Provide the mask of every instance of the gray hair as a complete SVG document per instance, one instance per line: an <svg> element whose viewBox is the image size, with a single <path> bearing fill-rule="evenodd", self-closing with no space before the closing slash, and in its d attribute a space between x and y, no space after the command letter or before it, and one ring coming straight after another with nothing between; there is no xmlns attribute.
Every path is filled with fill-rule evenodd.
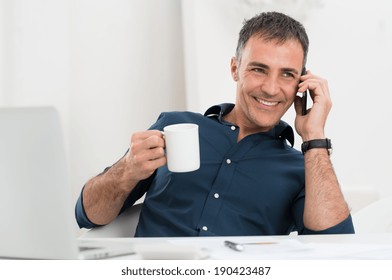
<svg viewBox="0 0 392 280"><path fill-rule="evenodd" d="M282 44L289 40L296 40L302 45L304 56L303 66L305 66L309 47L309 40L304 27L300 22L284 14L277 12L265 12L255 16L249 20L245 20L242 28L240 32L236 52L236 57L240 65L243 50L248 40L254 35L256 35L268 41L274 40L281 44Z"/></svg>

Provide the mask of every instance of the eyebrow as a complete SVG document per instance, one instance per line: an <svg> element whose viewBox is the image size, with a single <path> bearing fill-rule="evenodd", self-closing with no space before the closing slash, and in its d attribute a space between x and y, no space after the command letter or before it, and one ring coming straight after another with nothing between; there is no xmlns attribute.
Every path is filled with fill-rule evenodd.
<svg viewBox="0 0 392 280"><path fill-rule="evenodd" d="M291 72L296 74L300 74L299 73L295 68L282 68L282 71L285 72Z"/></svg>
<svg viewBox="0 0 392 280"><path fill-rule="evenodd" d="M247 65L253 67L258 67L266 69L270 69L271 68L267 65L263 63L257 62L251 62ZM285 72L291 72L296 74L300 74L299 73L295 68L285 67L283 68L281 68L280 71Z"/></svg>
<svg viewBox="0 0 392 280"><path fill-rule="evenodd" d="M258 62L251 62L247 65L249 66L256 67L254 66L267 69L271 69L270 68L268 65Z"/></svg>

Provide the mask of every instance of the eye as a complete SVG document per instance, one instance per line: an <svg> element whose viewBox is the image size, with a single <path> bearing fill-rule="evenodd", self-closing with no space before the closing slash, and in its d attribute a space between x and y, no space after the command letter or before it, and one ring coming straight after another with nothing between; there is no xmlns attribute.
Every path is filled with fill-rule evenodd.
<svg viewBox="0 0 392 280"><path fill-rule="evenodd" d="M254 72L259 73L266 73L266 70L262 68L258 67L257 67L250 69Z"/></svg>
<svg viewBox="0 0 392 280"><path fill-rule="evenodd" d="M295 78L295 75L291 72L283 72L283 77L288 78Z"/></svg>

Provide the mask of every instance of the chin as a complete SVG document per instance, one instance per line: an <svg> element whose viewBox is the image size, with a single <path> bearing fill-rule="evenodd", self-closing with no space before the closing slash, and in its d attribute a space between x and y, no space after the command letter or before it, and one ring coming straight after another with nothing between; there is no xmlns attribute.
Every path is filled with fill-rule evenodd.
<svg viewBox="0 0 392 280"><path fill-rule="evenodd" d="M261 116L259 116L255 119L255 124L260 127L263 128L265 128L269 130L271 129L279 123L280 119L281 118L272 118L268 115L266 116L265 114Z"/></svg>
<svg viewBox="0 0 392 280"><path fill-rule="evenodd" d="M259 127L263 129L263 131L268 131L272 129L279 121L275 122L271 121L272 122L261 121L259 122L255 122L255 124Z"/></svg>

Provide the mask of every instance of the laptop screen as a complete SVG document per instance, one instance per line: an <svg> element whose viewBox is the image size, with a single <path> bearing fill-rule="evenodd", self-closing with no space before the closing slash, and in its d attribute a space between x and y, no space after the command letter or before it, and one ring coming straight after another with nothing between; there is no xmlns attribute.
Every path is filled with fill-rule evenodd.
<svg viewBox="0 0 392 280"><path fill-rule="evenodd" d="M76 236L72 205L72 197L68 182L66 158L59 114L53 107L25 107L23 108L0 108L0 237L0 257L29 258L75 258L77 253Z"/></svg>

